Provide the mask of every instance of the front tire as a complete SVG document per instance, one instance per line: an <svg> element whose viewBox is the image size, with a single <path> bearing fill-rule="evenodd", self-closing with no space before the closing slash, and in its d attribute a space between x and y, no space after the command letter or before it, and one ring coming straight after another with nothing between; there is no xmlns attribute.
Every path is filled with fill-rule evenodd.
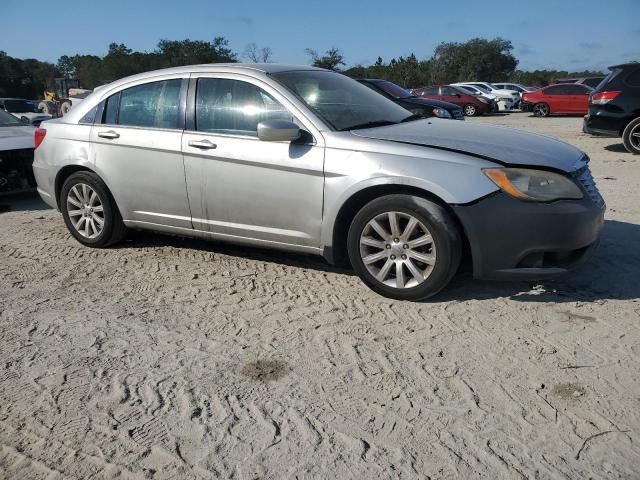
<svg viewBox="0 0 640 480"><path fill-rule="evenodd" d="M72 235L83 245L93 247L105 247L120 241L126 235L126 229L116 204L103 181L95 173L84 171L73 173L67 178L62 187L59 200L59 205L66 225Z"/></svg>
<svg viewBox="0 0 640 480"><path fill-rule="evenodd" d="M550 115L550 108L548 104L544 103L541 102L534 105L532 111L534 116L539 117L546 117Z"/></svg>
<svg viewBox="0 0 640 480"><path fill-rule="evenodd" d="M436 294L446 286L457 271L461 257L461 236L455 221L445 208L424 198L407 195L395 194L385 196L371 201L356 214L349 229L347 243L349 258L354 269L364 283L377 293L393 299L417 301L426 299Z"/></svg>
<svg viewBox="0 0 640 480"><path fill-rule="evenodd" d="M636 118L628 124L626 128L624 129L622 137L625 148L632 154L640 154L640 118Z"/></svg>
<svg viewBox="0 0 640 480"><path fill-rule="evenodd" d="M463 110L464 115L470 117L478 115L478 110L476 106L472 104L466 104L468 105L464 105Z"/></svg>

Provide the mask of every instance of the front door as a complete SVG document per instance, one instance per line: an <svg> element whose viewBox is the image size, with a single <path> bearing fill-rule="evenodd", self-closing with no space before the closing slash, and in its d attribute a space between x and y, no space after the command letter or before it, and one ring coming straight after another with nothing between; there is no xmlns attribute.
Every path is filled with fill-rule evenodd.
<svg viewBox="0 0 640 480"><path fill-rule="evenodd" d="M324 177L324 149L321 136L308 136L301 142L269 142L258 140L257 127L259 122L272 119L292 120L304 128L304 124L294 116L285 99L269 85L248 77L232 75L193 75L190 87L187 127L182 143L185 165L186 181L194 228L210 232L221 237L252 239L262 243L295 245L305 247L318 247L322 220Z"/></svg>

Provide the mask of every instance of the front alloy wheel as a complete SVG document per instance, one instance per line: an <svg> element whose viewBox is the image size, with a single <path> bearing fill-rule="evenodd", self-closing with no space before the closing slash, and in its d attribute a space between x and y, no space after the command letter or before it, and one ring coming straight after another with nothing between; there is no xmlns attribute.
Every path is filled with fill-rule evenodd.
<svg viewBox="0 0 640 480"><path fill-rule="evenodd" d="M469 105L465 105L463 111L465 116L475 116L477 113L477 107L471 104L467 104Z"/></svg>
<svg viewBox="0 0 640 480"><path fill-rule="evenodd" d="M436 246L432 236L427 228L414 216L401 212L392 211L383 213L370 220L363 230L360 239L360 256L368 271L380 282L388 286L401 289L414 287L425 281L431 273L436 261Z"/></svg>
<svg viewBox="0 0 640 480"><path fill-rule="evenodd" d="M354 269L364 283L381 295L400 300L422 300L434 295L447 285L457 270L461 256L461 239L457 223L443 206L424 198L411 195L393 194L378 198L365 205L355 216L349 229L347 243L349 258Z"/></svg>

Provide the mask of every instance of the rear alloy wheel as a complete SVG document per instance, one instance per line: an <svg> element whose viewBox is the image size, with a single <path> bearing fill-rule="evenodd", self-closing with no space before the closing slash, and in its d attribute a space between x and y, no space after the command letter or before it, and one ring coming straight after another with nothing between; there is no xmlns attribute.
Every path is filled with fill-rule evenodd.
<svg viewBox="0 0 640 480"><path fill-rule="evenodd" d="M73 174L67 178L63 185L60 193L59 204L66 226L74 237L82 244L93 247L104 247L117 242L125 236L126 230L118 209L104 182L95 173L84 171Z"/></svg>
<svg viewBox="0 0 640 480"><path fill-rule="evenodd" d="M626 149L631 153L636 154L640 154L640 118L636 118L636 119L629 123L623 132L623 142Z"/></svg>
<svg viewBox="0 0 640 480"><path fill-rule="evenodd" d="M533 107L532 111L534 116L539 117L545 117L549 116L550 112L550 108L548 104L544 103L536 103Z"/></svg>
<svg viewBox="0 0 640 480"><path fill-rule="evenodd" d="M461 254L460 238L457 226L446 210L439 205L422 198L406 195L389 195L372 201L356 215L349 231L348 242L349 257L356 272L365 283L376 292L387 297L404 300L422 300L434 295L446 286L457 270Z"/></svg>
<svg viewBox="0 0 640 480"><path fill-rule="evenodd" d="M463 107L463 111L465 116L476 116L478 112L476 105L468 104Z"/></svg>

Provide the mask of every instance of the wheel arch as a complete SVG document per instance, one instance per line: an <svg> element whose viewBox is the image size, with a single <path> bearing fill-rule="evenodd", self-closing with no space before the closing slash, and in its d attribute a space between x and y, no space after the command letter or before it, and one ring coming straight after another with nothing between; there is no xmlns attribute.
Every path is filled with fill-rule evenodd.
<svg viewBox="0 0 640 480"><path fill-rule="evenodd" d="M472 255L467 235L464 226L450 205L437 195L425 189L411 185L393 184L382 184L363 188L350 196L341 206L335 218L331 235L331 247L325 246L323 255L328 262L334 265L344 266L349 265L347 249L347 237L349 228L354 217L361 208L371 201L381 196L393 194L405 194L420 197L431 201L441 206L451 215L459 229L463 245L463 260L460 264L471 265Z"/></svg>

